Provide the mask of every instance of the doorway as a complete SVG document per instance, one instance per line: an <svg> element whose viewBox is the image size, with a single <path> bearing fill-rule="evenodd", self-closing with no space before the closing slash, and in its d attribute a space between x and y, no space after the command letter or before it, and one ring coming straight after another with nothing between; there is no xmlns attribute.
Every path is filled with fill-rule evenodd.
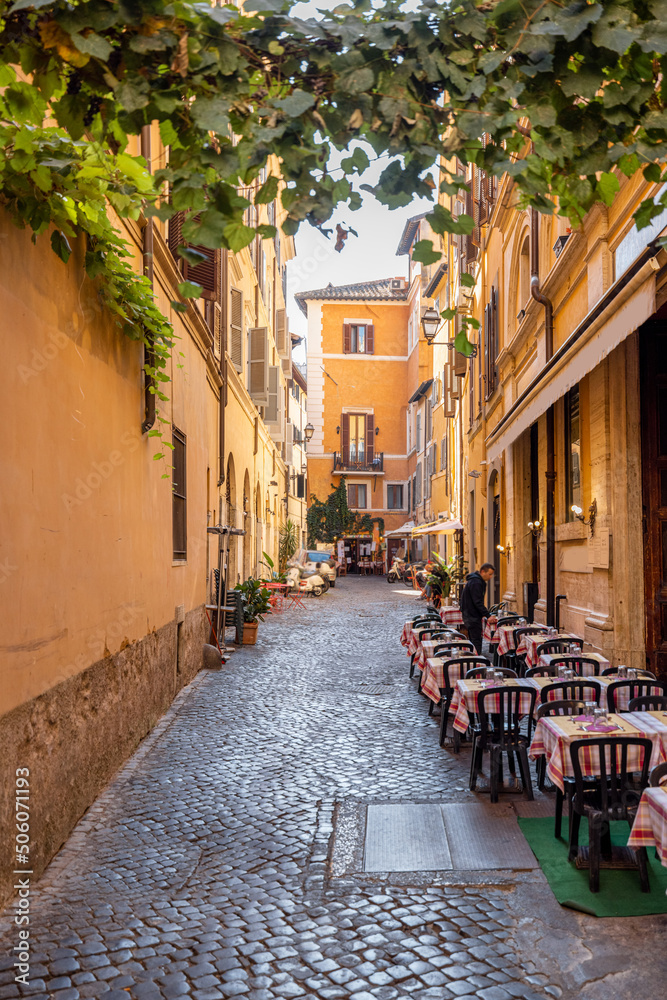
<svg viewBox="0 0 667 1000"><path fill-rule="evenodd" d="M489 491L492 497L491 512L492 519L491 544L494 568L494 574L491 587L492 595L491 604L498 604L500 600L500 592L501 588L500 579L500 551L497 546L501 543L500 504L500 490L498 474L495 470L489 482Z"/></svg>
<svg viewBox="0 0 667 1000"><path fill-rule="evenodd" d="M642 437L642 467L646 646L647 665L659 676L667 677L667 322L651 320L642 327L640 333Z"/></svg>

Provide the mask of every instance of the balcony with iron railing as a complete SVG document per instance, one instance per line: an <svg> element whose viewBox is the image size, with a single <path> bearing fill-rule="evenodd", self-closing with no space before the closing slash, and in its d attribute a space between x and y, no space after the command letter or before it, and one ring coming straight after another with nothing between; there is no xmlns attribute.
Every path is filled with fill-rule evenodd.
<svg viewBox="0 0 667 1000"><path fill-rule="evenodd" d="M383 462L384 458L384 453L376 453L369 462L365 458L360 461L351 461L349 457L340 453L334 453L334 459L333 472L349 474L349 473L378 474L384 474Z"/></svg>

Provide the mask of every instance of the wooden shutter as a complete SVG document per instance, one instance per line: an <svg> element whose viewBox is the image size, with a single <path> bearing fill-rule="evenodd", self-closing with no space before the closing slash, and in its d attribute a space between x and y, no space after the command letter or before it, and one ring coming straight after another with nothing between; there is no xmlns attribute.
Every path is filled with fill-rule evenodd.
<svg viewBox="0 0 667 1000"><path fill-rule="evenodd" d="M276 338L276 346L279 354L284 357L287 353L286 309L276 309L276 324L275 328Z"/></svg>
<svg viewBox="0 0 667 1000"><path fill-rule="evenodd" d="M168 245L173 257L177 264L182 264L183 260L177 253L178 247L184 245L182 234L182 230L185 217L185 213L181 211L177 211L169 220L168 227Z"/></svg>
<svg viewBox="0 0 667 1000"><path fill-rule="evenodd" d="M230 322L230 335L229 352L232 363L237 371L241 372L243 367L243 291L233 288L230 291L231 299Z"/></svg>
<svg viewBox="0 0 667 1000"><path fill-rule="evenodd" d="M366 463L368 466L372 464L374 456L374 415L370 414L366 414L365 441Z"/></svg>
<svg viewBox="0 0 667 1000"><path fill-rule="evenodd" d="M279 366L269 366L268 371L268 402L266 407L264 416L265 422L274 424L278 422L279 408L278 396L280 391Z"/></svg>
<svg viewBox="0 0 667 1000"><path fill-rule="evenodd" d="M453 372L456 377L465 377L467 370L467 359L465 355L455 350L454 352Z"/></svg>
<svg viewBox="0 0 667 1000"><path fill-rule="evenodd" d="M254 402L259 405L264 405L268 403L268 332L266 327L250 328L249 335L249 367L248 386L250 394Z"/></svg>
<svg viewBox="0 0 667 1000"><path fill-rule="evenodd" d="M491 291L490 316L490 327L491 331L490 342L490 393L495 390L498 380L498 373L496 364L496 360L498 355L498 304L497 289L493 285Z"/></svg>
<svg viewBox="0 0 667 1000"><path fill-rule="evenodd" d="M374 353L374 325L366 325L366 349L365 353L370 354Z"/></svg>
<svg viewBox="0 0 667 1000"><path fill-rule="evenodd" d="M343 324L343 353L351 353L351 324Z"/></svg>
<svg viewBox="0 0 667 1000"><path fill-rule="evenodd" d="M478 247L474 244L473 235L468 235L464 237L465 254L467 265L477 258ZM472 190L466 192L465 210L465 214L475 219L474 195ZM469 184L473 185L472 179Z"/></svg>
<svg viewBox="0 0 667 1000"><path fill-rule="evenodd" d="M455 414L455 407L452 384L454 380L451 363L449 362L444 366L443 373L443 405L445 417L453 417Z"/></svg>
<svg viewBox="0 0 667 1000"><path fill-rule="evenodd" d="M343 412L341 419L341 458L343 467L346 467L349 463L350 428L349 425L349 415Z"/></svg>

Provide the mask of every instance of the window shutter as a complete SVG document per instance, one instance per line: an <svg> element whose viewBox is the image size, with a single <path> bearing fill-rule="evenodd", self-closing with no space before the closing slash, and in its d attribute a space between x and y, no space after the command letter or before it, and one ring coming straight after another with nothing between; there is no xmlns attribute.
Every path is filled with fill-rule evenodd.
<svg viewBox="0 0 667 1000"><path fill-rule="evenodd" d="M230 322L230 335L229 352L232 363L237 371L241 372L243 367L243 291L233 288L230 291L231 299Z"/></svg>
<svg viewBox="0 0 667 1000"><path fill-rule="evenodd" d="M465 377L468 368L466 356L455 350L454 353L454 361L453 374L457 377Z"/></svg>
<svg viewBox="0 0 667 1000"><path fill-rule="evenodd" d="M374 325L366 325L366 354L374 354Z"/></svg>
<svg viewBox="0 0 667 1000"><path fill-rule="evenodd" d="M183 274L185 279L196 283L202 286L202 298L213 301L218 298L218 274L219 270L217 258L218 251L201 245L188 244L189 248L206 256L206 260L194 266L187 263L187 261L183 261Z"/></svg>
<svg viewBox="0 0 667 1000"><path fill-rule="evenodd" d="M184 263L182 258L177 253L178 247L184 245L182 234L182 230L185 217L185 213L181 211L177 211L169 220L168 227L168 245L173 257L177 264Z"/></svg>
<svg viewBox="0 0 667 1000"><path fill-rule="evenodd" d="M454 378L452 371L452 366L449 361L444 367L443 372L443 404L445 417L453 417L455 414L455 406L452 385Z"/></svg>
<svg viewBox="0 0 667 1000"><path fill-rule="evenodd" d="M351 324L343 324L343 353L351 353Z"/></svg>
<svg viewBox="0 0 667 1000"><path fill-rule="evenodd" d="M407 485L407 509L409 513L411 510L411 480L408 480Z"/></svg>
<svg viewBox="0 0 667 1000"><path fill-rule="evenodd" d="M278 396L280 389L279 370L279 366L269 366L268 371L268 401L264 415L265 422L275 424L278 420Z"/></svg>
<svg viewBox="0 0 667 1000"><path fill-rule="evenodd" d="M478 248L474 243L473 234L464 236L465 244L465 253L467 264L476 259ZM465 209L465 214L475 219L474 195L472 190L466 192ZM469 185L473 186L473 181L471 180Z"/></svg>
<svg viewBox="0 0 667 1000"><path fill-rule="evenodd" d="M298 474L296 482L297 484L296 494L298 498L302 499L305 495L305 476L302 474Z"/></svg>
<svg viewBox="0 0 667 1000"><path fill-rule="evenodd" d="M268 403L268 340L266 327L251 328L249 332L249 365L248 386L251 397L257 405L264 405Z"/></svg>
<svg viewBox="0 0 667 1000"><path fill-rule="evenodd" d="M497 292L496 287L492 285L491 294L490 325L491 331L490 370L491 387L490 391L494 391L498 381L498 373L496 365L496 361L498 354L498 319Z"/></svg>
<svg viewBox="0 0 667 1000"><path fill-rule="evenodd" d="M369 466L373 463L374 455L374 414L366 414L365 442L366 462Z"/></svg>
<svg viewBox="0 0 667 1000"><path fill-rule="evenodd" d="M276 309L276 325L275 329L276 335L276 345L278 352L282 357L288 355L287 344L286 319L286 312L284 308Z"/></svg>
<svg viewBox="0 0 667 1000"><path fill-rule="evenodd" d="M350 439L349 416L348 414L344 413L341 418L341 457L343 466L346 467L349 463L349 447Z"/></svg>

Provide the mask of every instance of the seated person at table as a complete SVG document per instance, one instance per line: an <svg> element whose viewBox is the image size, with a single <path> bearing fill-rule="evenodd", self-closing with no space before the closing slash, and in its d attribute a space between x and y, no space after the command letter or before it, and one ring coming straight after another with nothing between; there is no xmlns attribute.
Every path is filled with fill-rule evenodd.
<svg viewBox="0 0 667 1000"><path fill-rule="evenodd" d="M473 643L478 654L482 652L482 619L489 616L484 602L487 584L495 571L494 565L486 563L481 566L480 570L468 575L461 599L460 608L464 624L468 631L468 636Z"/></svg>

